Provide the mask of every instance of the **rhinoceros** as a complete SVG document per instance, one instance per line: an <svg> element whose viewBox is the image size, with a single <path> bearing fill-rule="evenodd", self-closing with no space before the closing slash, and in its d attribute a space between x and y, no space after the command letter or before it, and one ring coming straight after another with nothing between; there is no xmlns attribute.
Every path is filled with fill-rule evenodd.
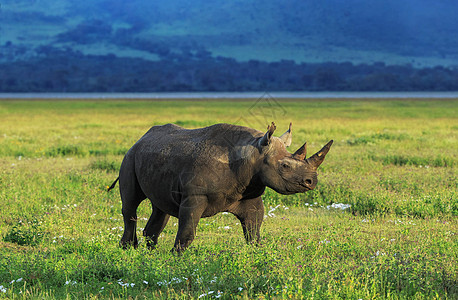
<svg viewBox="0 0 458 300"><path fill-rule="evenodd" d="M273 123L267 127L267 132L262 132L248 127L226 124L219 124L197 129L186 129L173 124L154 126L132 146L123 159L118 177L108 189L114 188L118 179L122 204L122 211L124 223L124 232L119 245L124 248L130 245L137 246L136 225L137 217L136 212L139 205L147 197L152 205L152 213L143 232L149 248L154 248L170 216L178 218L178 230L172 251L181 252L189 246L195 237L196 228L200 218L210 217L220 212L229 212L236 216L240 221L246 241L256 243L260 238L260 229L264 214L264 207L261 197L267 187L285 195L304 192L314 189L317 183L317 168L322 163L332 144L332 140L311 157L306 158L306 142L293 155L285 149L291 144L291 127L280 137L272 136L277 127Z"/></svg>

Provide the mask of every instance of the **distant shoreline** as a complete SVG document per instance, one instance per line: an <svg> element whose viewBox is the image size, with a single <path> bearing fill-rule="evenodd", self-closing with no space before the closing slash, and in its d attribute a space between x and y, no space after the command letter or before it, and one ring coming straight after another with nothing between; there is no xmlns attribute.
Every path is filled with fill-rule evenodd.
<svg viewBox="0 0 458 300"><path fill-rule="evenodd" d="M144 93L0 93L0 100L28 100L26 99L35 100L104 100L220 100L240 100L245 99L250 100L262 98L285 99L297 100L302 99L369 99L373 100L378 99L458 99L458 91L454 92L186 92Z"/></svg>

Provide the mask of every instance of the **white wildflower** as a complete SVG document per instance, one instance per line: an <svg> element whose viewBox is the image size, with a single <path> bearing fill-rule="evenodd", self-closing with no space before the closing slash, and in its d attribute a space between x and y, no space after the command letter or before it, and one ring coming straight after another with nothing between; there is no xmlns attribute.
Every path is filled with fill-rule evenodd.
<svg viewBox="0 0 458 300"><path fill-rule="evenodd" d="M351 206L350 204L338 203L334 203L332 204L327 206L326 208L329 210L331 208L344 210L350 208Z"/></svg>
<svg viewBox="0 0 458 300"><path fill-rule="evenodd" d="M162 281L157 282L157 285L162 286L166 286L173 283L181 283L183 280L179 278L175 278L175 277L173 278L169 281L164 280ZM188 278L184 278L185 282L187 279ZM145 284L148 284L147 282L145 283L145 280L144 282Z"/></svg>
<svg viewBox="0 0 458 300"><path fill-rule="evenodd" d="M217 295L215 295L215 298L219 298L222 297L223 292L222 292L218 290L217 293Z"/></svg>
<svg viewBox="0 0 458 300"><path fill-rule="evenodd" d="M175 277L171 279L170 283L180 283L183 281L179 278L175 278Z"/></svg>
<svg viewBox="0 0 458 300"><path fill-rule="evenodd" d="M135 283L124 283L122 279L119 279L117 283L121 286L123 287L127 287L131 286L129 287L134 287L135 285Z"/></svg>
<svg viewBox="0 0 458 300"><path fill-rule="evenodd" d="M274 211L280 207L280 205L276 205L278 206L272 207L270 205L269 210L267 213L268 216L273 218L274 216L275 218L275 214L273 214Z"/></svg>
<svg viewBox="0 0 458 300"><path fill-rule="evenodd" d="M384 256L387 254L384 252L377 251L375 254L375 256L370 257L373 258L374 258L378 256Z"/></svg>
<svg viewBox="0 0 458 300"><path fill-rule="evenodd" d="M135 285L135 283L125 283L121 281L118 281L118 284L123 287L127 287L131 286L129 287L134 287Z"/></svg>
<svg viewBox="0 0 458 300"><path fill-rule="evenodd" d="M76 281L67 280L65 283L65 285L70 285L68 284L75 285L78 283Z"/></svg>
<svg viewBox="0 0 458 300"><path fill-rule="evenodd" d="M164 280L165 281L161 281L157 282L157 285L162 286L167 286L168 284L168 282Z"/></svg>

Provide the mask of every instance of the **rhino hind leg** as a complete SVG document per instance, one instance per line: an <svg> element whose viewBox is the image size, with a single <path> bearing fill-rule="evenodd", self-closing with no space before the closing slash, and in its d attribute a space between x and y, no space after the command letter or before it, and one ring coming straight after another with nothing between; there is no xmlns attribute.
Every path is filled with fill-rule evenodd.
<svg viewBox="0 0 458 300"><path fill-rule="evenodd" d="M264 205L262 201L261 197L251 199L243 200L236 203L228 210L233 214L240 220L245 238L247 243L259 243L260 237L260 229L263 221L264 213Z"/></svg>
<svg viewBox="0 0 458 300"><path fill-rule="evenodd" d="M120 188L122 203L122 211L124 223L124 232L120 242L120 246L125 249L131 246L137 247L138 241L136 233L137 221L137 209L139 205L146 197L142 191L137 181L136 176L120 176Z"/></svg>
<svg viewBox="0 0 458 300"><path fill-rule="evenodd" d="M160 235L166 225L168 221L170 216L153 205L153 211L142 234L146 237L147 243L147 247L150 249L154 249L157 244L159 235Z"/></svg>

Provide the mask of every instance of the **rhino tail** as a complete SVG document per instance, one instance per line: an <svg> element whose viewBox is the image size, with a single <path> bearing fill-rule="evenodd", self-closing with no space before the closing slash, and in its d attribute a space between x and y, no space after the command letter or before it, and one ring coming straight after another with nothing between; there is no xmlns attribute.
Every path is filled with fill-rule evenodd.
<svg viewBox="0 0 458 300"><path fill-rule="evenodd" d="M108 192L114 188L116 184L119 180L119 176L112 184L112 185L107 188L107 192Z"/></svg>

